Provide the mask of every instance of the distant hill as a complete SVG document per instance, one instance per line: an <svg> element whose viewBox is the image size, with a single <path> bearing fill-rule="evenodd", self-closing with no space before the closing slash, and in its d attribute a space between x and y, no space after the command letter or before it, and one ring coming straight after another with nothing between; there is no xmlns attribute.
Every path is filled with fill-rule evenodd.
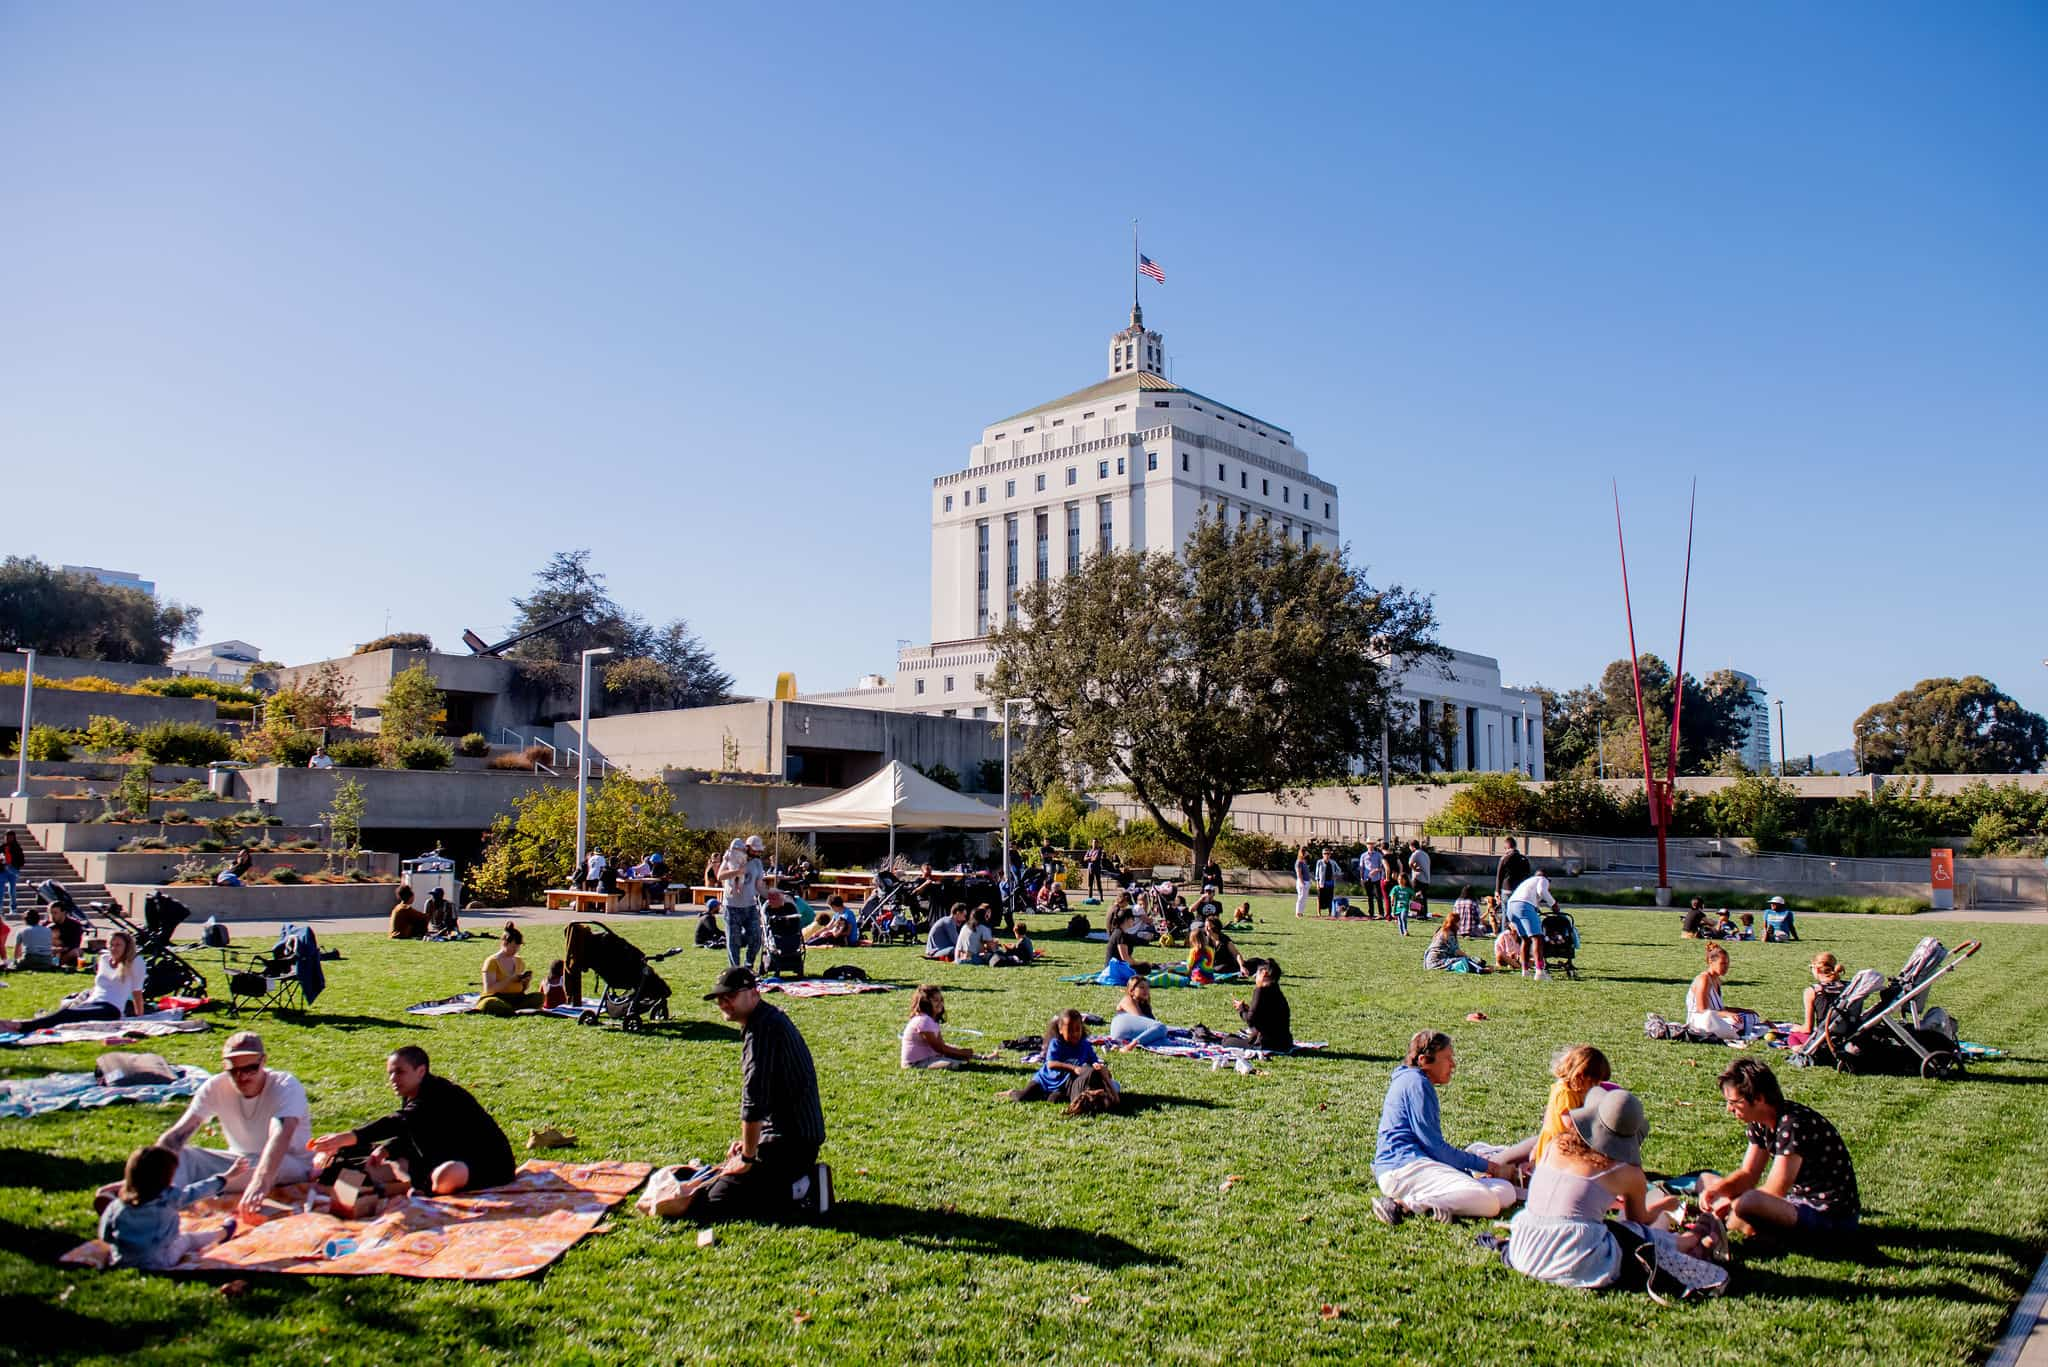
<svg viewBox="0 0 2048 1367"><path fill-rule="evenodd" d="M1856 771L1856 754L1854 748L1848 748L1813 756L1813 771L1820 774L1835 773L1846 775Z"/></svg>

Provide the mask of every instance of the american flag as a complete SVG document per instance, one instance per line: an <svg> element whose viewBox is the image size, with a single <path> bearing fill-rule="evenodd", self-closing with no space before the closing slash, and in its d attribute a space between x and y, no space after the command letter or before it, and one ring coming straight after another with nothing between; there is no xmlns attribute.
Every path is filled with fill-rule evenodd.
<svg viewBox="0 0 2048 1367"><path fill-rule="evenodd" d="M1139 272L1159 283L1164 283L1165 277L1162 269L1150 258L1141 254L1139 258Z"/></svg>

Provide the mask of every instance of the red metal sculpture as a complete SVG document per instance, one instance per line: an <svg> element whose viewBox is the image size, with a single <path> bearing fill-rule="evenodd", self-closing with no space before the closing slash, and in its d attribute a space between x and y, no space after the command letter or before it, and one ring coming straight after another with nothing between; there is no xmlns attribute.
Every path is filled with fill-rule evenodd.
<svg viewBox="0 0 2048 1367"><path fill-rule="evenodd" d="M1669 889L1667 843L1670 823L1675 807L1675 781L1679 767L1679 727L1684 685L1683 657L1697 483L1694 479L1688 514L1688 528L1677 659L1673 679L1674 696L1669 742L1668 774L1659 780L1654 773L1647 727L1647 716L1633 622L1617 482L1613 487L1633 686L1650 819L1657 843L1659 904L1667 902Z"/></svg>

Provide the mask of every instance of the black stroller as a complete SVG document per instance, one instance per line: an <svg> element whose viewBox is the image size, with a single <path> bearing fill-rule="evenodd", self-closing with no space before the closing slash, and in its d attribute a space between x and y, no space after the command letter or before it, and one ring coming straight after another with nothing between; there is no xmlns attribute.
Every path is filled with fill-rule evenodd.
<svg viewBox="0 0 2048 1367"><path fill-rule="evenodd" d="M1547 970L1571 980L1579 980L1575 959L1581 943L1575 920L1568 912L1555 908L1541 917L1543 955Z"/></svg>
<svg viewBox="0 0 2048 1367"><path fill-rule="evenodd" d="M669 1019L670 985L652 968L653 963L682 952L681 946L651 957L600 923L580 921L565 925L565 985L571 1001L584 1008L577 1018L580 1024L594 1027L607 1018L617 1020L624 1031L634 1032ZM587 970L595 974L603 989L597 1003L585 1003L581 991L581 975Z"/></svg>
<svg viewBox="0 0 2048 1367"><path fill-rule="evenodd" d="M858 925L861 938L872 943L886 943L893 939L916 940L918 918L911 897L911 884L906 880L897 878L888 868L877 871L873 889L858 911Z"/></svg>
<svg viewBox="0 0 2048 1367"><path fill-rule="evenodd" d="M761 907L761 914L764 921L767 945L761 967L763 976L771 975L801 978L805 976L805 959L803 939L804 919L802 904L787 898L779 908Z"/></svg>
<svg viewBox="0 0 2048 1367"><path fill-rule="evenodd" d="M113 927L131 935L146 965L144 996L151 1001L164 996L205 997L208 981L197 969L176 953L171 941L175 932L190 916L187 906L160 888L150 893L144 902L144 926L137 928L114 903L105 903L101 910Z"/></svg>

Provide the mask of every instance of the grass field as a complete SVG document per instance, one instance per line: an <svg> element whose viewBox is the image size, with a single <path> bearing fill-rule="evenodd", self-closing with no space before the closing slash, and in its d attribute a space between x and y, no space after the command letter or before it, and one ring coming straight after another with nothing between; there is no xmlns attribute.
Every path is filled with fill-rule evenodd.
<svg viewBox="0 0 2048 1367"><path fill-rule="evenodd" d="M1662 1310L1641 1296L1552 1290L1517 1277L1472 1243L1481 1226L1373 1223L1370 1167L1378 1103L1407 1034L1425 1024L1453 1032L1462 1064L1443 1101L1451 1140L1513 1140L1535 1127L1557 1046L1597 1042L1650 1110L1649 1166L1670 1172L1736 1161L1742 1140L1713 1083L1730 1050L1645 1041L1644 1012L1676 1013L1701 947L1676 940L1670 914L1586 910L1583 983L1425 974L1424 940L1378 924L1298 922L1268 897L1246 948L1282 959L1299 1037L1331 1044L1251 1077L1133 1053L1113 1060L1134 1102L1123 1114L1068 1120L1055 1107L998 1105L991 1095L1024 1074L1014 1063L954 1074L901 1073L894 1065L907 993L792 1003L819 1065L841 1205L828 1227L726 1227L715 1246L626 1210L540 1278L487 1286L366 1279L260 1279L249 1295L225 1299L214 1281L60 1270L54 1259L93 1230L88 1193L176 1112L135 1106L0 1123L0 1361L68 1362L142 1353L150 1363L459 1361L1050 1361L1105 1363L1244 1361L1953 1362L1983 1359L2048 1243L2048 997L2039 982L2048 927L1982 929L1986 947L1937 994L1970 1037L2013 1054L1952 1085L1781 1069L1787 1091L1835 1120L1856 1156L1874 1252L1853 1262L1790 1255L1740 1264L1728 1300L1696 1309ZM577 1156L673 1161L717 1155L735 1131L738 1048L700 994L724 956L692 950L666 964L681 1024L639 1037L554 1019L404 1018L401 1007L473 983L489 942L426 946L347 936L314 1018L262 1023L274 1061L308 1083L318 1128L338 1128L389 1109L379 1060L400 1042L428 1046L436 1069L474 1088L520 1142L526 1126L555 1121L581 1134ZM851 957L878 978L946 984L952 1024L999 1038L1040 1029L1056 1007L1109 1011L1115 992L1053 981L1099 962L1100 946L1050 938L1051 963L1030 971L923 965L909 949L813 957L812 968ZM1803 946L1736 945L1728 1002L1795 1014L1810 952L1831 947L1851 965L1895 969L1928 926L1890 918L1805 921ZM1158 992L1162 1019L1228 1024L1231 989ZM66 1046L0 1055L6 1077L90 1068L92 1049ZM20 974L0 996L9 1015L53 1002L59 982ZM687 937L690 921L627 918L623 931L650 951ZM215 1066L221 1033L164 1041L167 1056ZM544 967L555 937L539 930L527 956Z"/></svg>

